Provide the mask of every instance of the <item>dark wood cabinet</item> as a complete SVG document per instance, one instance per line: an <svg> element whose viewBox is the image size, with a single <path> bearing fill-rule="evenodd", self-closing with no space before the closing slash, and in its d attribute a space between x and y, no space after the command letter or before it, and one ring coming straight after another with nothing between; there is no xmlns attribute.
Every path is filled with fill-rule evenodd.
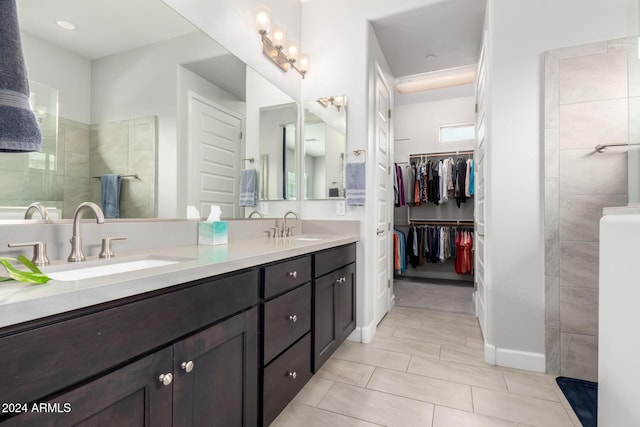
<svg viewBox="0 0 640 427"><path fill-rule="evenodd" d="M257 421L257 367L258 309L254 308L174 344L174 395L173 426L255 426Z"/></svg>
<svg viewBox="0 0 640 427"><path fill-rule="evenodd" d="M313 373L317 372L330 356L355 328L356 324L356 290L355 245L348 245L321 252L315 255L314 301L313 326Z"/></svg>
<svg viewBox="0 0 640 427"><path fill-rule="evenodd" d="M269 265L264 267L263 279L262 350L261 371L262 387L261 424L267 427L312 376L311 363L311 286L312 256L305 256Z"/></svg>
<svg viewBox="0 0 640 427"><path fill-rule="evenodd" d="M165 349L143 358L111 373L46 401L28 404L25 408L26 412L9 419L3 425L32 427L49 426L120 426L143 427L147 426L168 427L172 425L172 384L165 386L159 379L159 375L171 372L172 362L172 348Z"/></svg>
<svg viewBox="0 0 640 427"><path fill-rule="evenodd" d="M97 426L180 426L185 425L256 426L258 411L258 329L259 271L252 269L241 273L179 285L153 295L139 297L64 315L0 335L0 366L6 366L12 374L0 382L0 402L27 404L30 411L35 404L51 403L43 413L27 413L14 416L16 412L0 414L0 421L8 425ZM69 407L70 413L58 413Z"/></svg>
<svg viewBox="0 0 640 427"><path fill-rule="evenodd" d="M0 329L0 365L6 373L0 382L0 402L21 404L10 413L0 413L0 424L12 426L217 426L268 426L355 327L355 243L234 273L199 280L11 327Z"/></svg>

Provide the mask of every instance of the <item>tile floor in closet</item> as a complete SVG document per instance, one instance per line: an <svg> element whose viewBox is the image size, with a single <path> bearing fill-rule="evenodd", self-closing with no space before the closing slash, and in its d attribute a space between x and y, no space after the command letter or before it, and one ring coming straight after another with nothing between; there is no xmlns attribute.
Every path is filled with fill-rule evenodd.
<svg viewBox="0 0 640 427"><path fill-rule="evenodd" d="M334 354L271 425L279 427L353 426L444 427L558 426L581 427L580 423L555 382L554 376L488 365L484 361L482 335L476 318L468 314L396 306L383 319L372 342L367 344L346 341Z"/></svg>

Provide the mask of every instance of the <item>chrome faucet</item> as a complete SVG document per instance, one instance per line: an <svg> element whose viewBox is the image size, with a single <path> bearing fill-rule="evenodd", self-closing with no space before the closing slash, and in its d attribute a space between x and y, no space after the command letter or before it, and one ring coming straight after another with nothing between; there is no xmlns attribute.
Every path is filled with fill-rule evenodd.
<svg viewBox="0 0 640 427"><path fill-rule="evenodd" d="M28 206L25 212L24 219L32 219L34 212L36 211L39 213L43 220L49 220L50 218L48 213L47 208L40 203L36 202L34 202Z"/></svg>
<svg viewBox="0 0 640 427"><path fill-rule="evenodd" d="M80 225L83 215L86 210L92 210L96 218L96 222L99 224L104 224L104 215L100 206L92 202L84 202L79 205L74 212L73 219L73 231L71 241L71 253L68 258L68 262L78 262L86 260L82 248L82 242L80 230Z"/></svg>
<svg viewBox="0 0 640 427"><path fill-rule="evenodd" d="M296 220L300 221L300 216L295 212L291 210L288 210L283 216L283 228L281 234L282 237L288 237L293 235L292 230L293 227L287 227L287 219L289 215L295 215L293 216L297 219Z"/></svg>
<svg viewBox="0 0 640 427"><path fill-rule="evenodd" d="M264 218L264 215L260 212L256 210L255 210L251 212L248 217L250 219L255 215L253 214L257 214L260 218Z"/></svg>

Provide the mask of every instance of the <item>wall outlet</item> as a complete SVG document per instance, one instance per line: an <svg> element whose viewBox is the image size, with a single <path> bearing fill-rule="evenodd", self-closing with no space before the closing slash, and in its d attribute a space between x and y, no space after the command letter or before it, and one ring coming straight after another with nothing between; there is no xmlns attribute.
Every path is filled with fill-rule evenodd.
<svg viewBox="0 0 640 427"><path fill-rule="evenodd" d="M345 201L337 201L336 204L336 215L340 216L344 216L346 212L346 208Z"/></svg>
<svg viewBox="0 0 640 427"><path fill-rule="evenodd" d="M261 213L264 215L268 215L269 211L269 209L268 202L260 202L259 209L260 213Z"/></svg>

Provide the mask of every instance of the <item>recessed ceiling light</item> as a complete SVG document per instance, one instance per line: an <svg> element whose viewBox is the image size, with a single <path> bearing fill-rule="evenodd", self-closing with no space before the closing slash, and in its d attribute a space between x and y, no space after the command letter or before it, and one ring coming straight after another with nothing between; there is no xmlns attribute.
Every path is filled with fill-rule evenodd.
<svg viewBox="0 0 640 427"><path fill-rule="evenodd" d="M72 22L65 20L58 20L56 23L59 28L69 31L74 31L78 29L78 26Z"/></svg>

